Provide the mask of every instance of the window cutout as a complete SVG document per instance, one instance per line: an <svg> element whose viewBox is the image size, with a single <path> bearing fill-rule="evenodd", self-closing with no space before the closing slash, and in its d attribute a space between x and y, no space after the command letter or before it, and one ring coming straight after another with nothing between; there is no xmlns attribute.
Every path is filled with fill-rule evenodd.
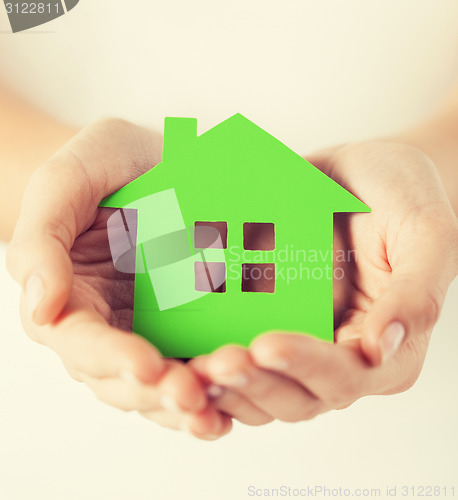
<svg viewBox="0 0 458 500"><path fill-rule="evenodd" d="M227 222L197 221L199 222L195 222L194 235L194 248L214 248L227 249Z"/></svg>
<svg viewBox="0 0 458 500"><path fill-rule="evenodd" d="M195 287L196 291L219 293L224 293L226 290L226 267L225 263L217 262L200 262L196 262L194 267L195 271Z"/></svg>
<svg viewBox="0 0 458 500"><path fill-rule="evenodd" d="M275 249L275 232L273 223L247 223L249 222L243 224L243 231L244 249L249 250L256 250L267 251Z"/></svg>
<svg viewBox="0 0 458 500"><path fill-rule="evenodd" d="M274 293L275 287L275 263L246 263L242 265L242 292L257 292Z"/></svg>

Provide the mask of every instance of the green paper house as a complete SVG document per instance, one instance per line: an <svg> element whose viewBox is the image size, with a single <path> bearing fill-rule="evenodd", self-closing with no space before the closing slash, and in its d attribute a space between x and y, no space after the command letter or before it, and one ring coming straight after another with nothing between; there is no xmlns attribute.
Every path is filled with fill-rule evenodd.
<svg viewBox="0 0 458 500"><path fill-rule="evenodd" d="M203 134L197 136L197 120L190 118L165 118L163 162L102 201L101 206L119 208L108 221L108 231L114 264L120 271L135 272L133 331L145 337L167 357L191 357L210 352L225 344L248 345L260 333L272 330L302 332L327 341L333 341L333 214L337 212L370 212L369 208L346 190L272 136L241 115L236 114Z"/></svg>

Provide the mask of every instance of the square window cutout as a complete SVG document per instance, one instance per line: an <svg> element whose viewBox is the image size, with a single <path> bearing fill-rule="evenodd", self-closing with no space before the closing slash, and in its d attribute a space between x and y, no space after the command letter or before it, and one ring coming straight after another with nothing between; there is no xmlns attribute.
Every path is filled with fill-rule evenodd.
<svg viewBox="0 0 458 500"><path fill-rule="evenodd" d="M246 263L242 265L242 292L255 292L274 293L275 289L275 263Z"/></svg>
<svg viewBox="0 0 458 500"><path fill-rule="evenodd" d="M195 248L218 248L223 249L227 248L227 222L197 221L194 228L194 244Z"/></svg>
<svg viewBox="0 0 458 500"><path fill-rule="evenodd" d="M267 251L275 249L275 232L273 223L247 223L249 222L243 224L243 239L244 249L249 250L256 250Z"/></svg>
<svg viewBox="0 0 458 500"><path fill-rule="evenodd" d="M226 267L225 263L217 262L196 262L194 267L195 273L195 291L219 293L224 293L226 290Z"/></svg>

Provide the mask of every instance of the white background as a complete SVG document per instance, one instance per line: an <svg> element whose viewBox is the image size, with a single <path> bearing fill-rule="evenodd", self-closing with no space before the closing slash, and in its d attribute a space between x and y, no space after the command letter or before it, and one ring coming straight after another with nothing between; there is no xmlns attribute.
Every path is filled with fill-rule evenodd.
<svg viewBox="0 0 458 500"><path fill-rule="evenodd" d="M10 35L5 11L0 5L0 77L61 119L81 126L101 116L115 115L161 129L164 115L197 116L202 131L239 111L300 153L328 144L395 132L428 115L458 75L458 2L421 0L273 1L122 2L117 0L82 1L72 12L53 23L24 34ZM4 271L4 246L0 246L0 499L87 499L91 500L196 499L239 500L248 497L248 486L266 487L320 485L355 488L412 485L454 486L458 497L458 417L457 318L458 282L454 283L434 334L422 376L413 389L399 396L365 398L347 410L332 413L303 424L275 424L261 428L236 427L230 435L215 443L205 443L158 427L132 414L125 414L98 403L87 389L68 378L56 355L26 339L17 315L19 289Z"/></svg>

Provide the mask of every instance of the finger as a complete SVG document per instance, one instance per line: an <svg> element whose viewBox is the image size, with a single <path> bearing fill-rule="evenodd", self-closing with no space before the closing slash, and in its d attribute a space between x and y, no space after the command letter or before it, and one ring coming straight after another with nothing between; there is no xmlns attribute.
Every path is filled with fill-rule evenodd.
<svg viewBox="0 0 458 500"><path fill-rule="evenodd" d="M72 285L72 268L69 252L76 237L90 227L94 219L98 205L105 196L115 191L149 169L159 161L158 154L158 136L120 120L104 120L80 132L50 160L35 171L25 191L20 214L7 255L7 264L10 272L27 294L27 312L37 324L45 324L55 319L68 299Z"/></svg>
<svg viewBox="0 0 458 500"><path fill-rule="evenodd" d="M175 430L182 430L184 419L184 415L177 413L171 413L170 411L161 409L156 409L158 410L139 411L139 415L147 419L156 423L162 427Z"/></svg>
<svg viewBox="0 0 458 500"><path fill-rule="evenodd" d="M397 356L385 365L375 367L370 365L363 356L360 349L360 341L356 339L334 344L318 340L303 334L279 333L269 333L261 336L254 340L250 347L250 353L254 361L258 365L286 375L308 389L311 393L324 402L325 407L336 408L367 395L392 392L394 379L399 385L399 391L405 389L412 369L412 357L406 349L399 351Z"/></svg>
<svg viewBox="0 0 458 500"><path fill-rule="evenodd" d="M166 361L166 370L154 385L145 384L135 379L109 378L94 378L83 374L79 377L86 383L100 400L125 411L139 411L150 412L166 410L172 414L180 414L184 412L200 411L205 408L207 401L204 391L191 371L178 362Z"/></svg>
<svg viewBox="0 0 458 500"><path fill-rule="evenodd" d="M210 406L198 413L176 414L163 411L140 411L140 415L165 427L186 431L195 437L204 440L215 440L229 433L232 427L232 419L228 416L222 414Z"/></svg>
<svg viewBox="0 0 458 500"><path fill-rule="evenodd" d="M165 361L154 347L147 341L140 336L123 331L108 325L101 315L90 305L71 299L62 312L57 321L49 325L37 326L25 312L25 299L23 295L20 306L21 312L21 317L25 330L32 339L48 346L56 352L67 367L76 372L84 373L95 378L120 376L129 379L137 379L145 383L155 383L166 369Z"/></svg>
<svg viewBox="0 0 458 500"><path fill-rule="evenodd" d="M208 404L205 409L199 413L187 414L185 417L182 427L183 430L187 430L190 434L201 439L210 440L215 440L229 433L232 428L232 419L231 417L220 412Z"/></svg>
<svg viewBox="0 0 458 500"><path fill-rule="evenodd" d="M144 385L134 381L130 382L119 377L101 378L97 378L91 377L85 374L80 374L80 378L91 390L95 395L99 401L124 411L165 411L160 402L160 396L156 387L149 385Z"/></svg>
<svg viewBox="0 0 458 500"><path fill-rule="evenodd" d="M375 365L385 362L397 351L403 342L428 336L438 319L449 285L456 275L457 271L456 255L458 255L456 240L456 219L444 224L443 216L435 218L432 214L419 214L414 221L404 224L404 227L399 229L395 249L388 257L392 268L389 286L370 308L363 323L362 350L370 362ZM441 213L447 213L444 209Z"/></svg>
<svg viewBox="0 0 458 500"><path fill-rule="evenodd" d="M211 405L216 409L229 415L242 423L252 426L259 426L272 422L274 418L256 406L242 395L237 392L219 385L212 384L207 368L207 363L209 356L200 356L190 361L189 366L198 373L200 378L207 383L206 392L210 399Z"/></svg>
<svg viewBox="0 0 458 500"><path fill-rule="evenodd" d="M201 411L208 405L208 399L205 393L205 389L194 373L185 365L180 362L173 361L166 361L169 367L166 373L161 378L158 383L158 388L162 395L161 400L161 404L167 409L174 411L197 412Z"/></svg>
<svg viewBox="0 0 458 500"><path fill-rule="evenodd" d="M264 413L280 420L290 422L294 422L311 419L324 410L324 404L308 391L306 387L300 385L289 377L256 367L247 350L237 346L228 346L222 348L206 358L206 374L214 383L227 387L241 395ZM248 406L239 401L239 410L246 411ZM230 414L239 418L231 410ZM245 412L241 417L246 418Z"/></svg>
<svg viewBox="0 0 458 500"><path fill-rule="evenodd" d="M227 414L244 424L252 426L261 426L272 422L274 418L248 400L248 399L236 391L228 389L222 389L221 394L211 400L212 404L214 408Z"/></svg>

